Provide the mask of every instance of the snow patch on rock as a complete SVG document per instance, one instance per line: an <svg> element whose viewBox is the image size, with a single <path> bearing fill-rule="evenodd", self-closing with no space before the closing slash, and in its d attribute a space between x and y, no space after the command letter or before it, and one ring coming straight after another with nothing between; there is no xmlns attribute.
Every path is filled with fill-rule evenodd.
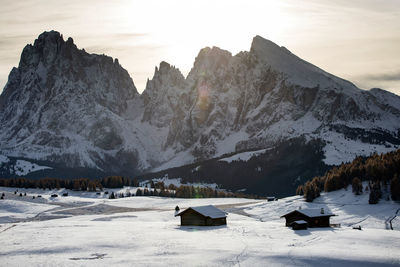
<svg viewBox="0 0 400 267"><path fill-rule="evenodd" d="M232 156L220 159L218 160L221 161L222 161L230 163L234 161L247 161L251 159L253 157L258 156L265 153L265 152L269 150L270 149L261 149L261 150L246 152L239 153Z"/></svg>
<svg viewBox="0 0 400 267"><path fill-rule="evenodd" d="M8 163L10 160L7 156L1 155L0 156L0 165L2 165L4 163Z"/></svg>
<svg viewBox="0 0 400 267"><path fill-rule="evenodd" d="M215 183L184 183L182 182L182 178L169 178L167 174L166 176L159 178L155 178L148 180L147 180L140 182L140 185L143 186L148 186L151 182L152 181L155 183L159 182L163 182L166 187L167 187L172 184L173 185L177 187L181 186L182 185L187 186L191 186L204 188L208 188L217 189L218 187L219 186Z"/></svg>
<svg viewBox="0 0 400 267"><path fill-rule="evenodd" d="M23 176L36 171L48 169L52 169L51 167L45 166L41 166L37 164L24 160L17 160L15 165L14 168L14 173L19 176Z"/></svg>

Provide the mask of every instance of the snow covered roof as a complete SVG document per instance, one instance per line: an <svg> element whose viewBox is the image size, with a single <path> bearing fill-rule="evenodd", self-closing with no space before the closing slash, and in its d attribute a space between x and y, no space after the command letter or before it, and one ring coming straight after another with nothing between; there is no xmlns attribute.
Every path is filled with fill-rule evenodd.
<svg viewBox="0 0 400 267"><path fill-rule="evenodd" d="M297 211L309 217L313 217L330 216L334 216L334 214L329 211L323 211L323 213L322 214L321 209L316 209L318 208L311 209L312 208L308 209L304 209L300 210Z"/></svg>
<svg viewBox="0 0 400 267"><path fill-rule="evenodd" d="M307 222L303 220L296 220L298 221L294 221L293 223L302 224L307 224Z"/></svg>
<svg viewBox="0 0 400 267"><path fill-rule="evenodd" d="M191 209L201 214L206 217L209 217L213 219L226 217L226 213L223 211L211 205L208 205L206 206L190 207L179 213L174 216L179 216L186 212L187 210Z"/></svg>
<svg viewBox="0 0 400 267"><path fill-rule="evenodd" d="M331 216L335 216L335 214L334 214L329 211L324 211L323 209L315 208L308 208L310 209L305 209L297 210L290 212L280 217L285 217L285 216L290 214L294 212L298 212L303 214L308 217L312 218L313 217L320 217ZM323 212L323 213L321 212L322 210Z"/></svg>

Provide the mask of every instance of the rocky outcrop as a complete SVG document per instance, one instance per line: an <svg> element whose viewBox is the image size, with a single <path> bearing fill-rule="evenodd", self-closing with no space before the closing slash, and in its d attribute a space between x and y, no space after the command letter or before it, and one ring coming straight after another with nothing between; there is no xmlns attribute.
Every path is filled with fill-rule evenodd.
<svg viewBox="0 0 400 267"><path fill-rule="evenodd" d="M179 70L165 62L161 62L159 68L156 67L153 78L147 82L146 89L142 95L144 103L144 109L142 118L142 122L148 122L153 125L159 127L168 127L175 114L182 112L186 103L185 102L183 91L185 88L185 79Z"/></svg>

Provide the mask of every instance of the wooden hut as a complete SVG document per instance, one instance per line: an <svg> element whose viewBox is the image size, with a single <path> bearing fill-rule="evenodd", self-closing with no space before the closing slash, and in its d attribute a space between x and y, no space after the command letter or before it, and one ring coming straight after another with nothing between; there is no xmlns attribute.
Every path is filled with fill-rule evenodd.
<svg viewBox="0 0 400 267"><path fill-rule="evenodd" d="M308 223L306 221L302 220L297 220L299 221L295 221L291 223L291 226L293 230L298 230L307 229L308 227Z"/></svg>
<svg viewBox="0 0 400 267"><path fill-rule="evenodd" d="M184 226L192 225L199 226L211 226L226 225L226 213L223 211L211 205L206 205L208 206L190 207L182 211L175 214L175 216L181 216L181 225Z"/></svg>
<svg viewBox="0 0 400 267"><path fill-rule="evenodd" d="M309 228L310 227L330 227L330 217L332 216L336 216L336 215L330 212L325 212L323 208L319 209L305 209L295 210L280 217L285 217L286 221L286 226L292 226L292 223L296 221L300 221L302 220L307 222Z"/></svg>

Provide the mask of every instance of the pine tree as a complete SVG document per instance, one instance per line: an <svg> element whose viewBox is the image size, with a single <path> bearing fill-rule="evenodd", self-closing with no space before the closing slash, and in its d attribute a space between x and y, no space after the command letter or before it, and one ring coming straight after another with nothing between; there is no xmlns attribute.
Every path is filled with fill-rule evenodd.
<svg viewBox="0 0 400 267"><path fill-rule="evenodd" d="M139 185L139 183L137 179L138 178L134 178L132 181L131 185L134 187L138 187Z"/></svg>
<svg viewBox="0 0 400 267"><path fill-rule="evenodd" d="M79 179L75 179L73 183L73 190L78 191L80 190L80 184L78 180Z"/></svg>
<svg viewBox="0 0 400 267"><path fill-rule="evenodd" d="M155 196L159 196L159 194L158 189L154 189L153 192L154 197Z"/></svg>
<svg viewBox="0 0 400 267"><path fill-rule="evenodd" d="M143 194L143 192L141 188L138 188L136 192L136 196L142 196Z"/></svg>
<svg viewBox="0 0 400 267"><path fill-rule="evenodd" d="M369 204L376 204L378 203L380 198L381 198L382 194L379 182L375 182L372 186L370 191L369 200Z"/></svg>
<svg viewBox="0 0 400 267"><path fill-rule="evenodd" d="M168 197L169 195L169 193L167 191L163 190L162 190L157 194L161 197Z"/></svg>
<svg viewBox="0 0 400 267"><path fill-rule="evenodd" d="M168 187L169 190L176 190L177 188L174 184L170 184Z"/></svg>
<svg viewBox="0 0 400 267"><path fill-rule="evenodd" d="M363 188L361 180L357 177L355 177L354 179L353 177L352 184L352 192L356 194L354 195L360 195L362 192L362 188Z"/></svg>
<svg viewBox="0 0 400 267"><path fill-rule="evenodd" d="M315 198L316 197L315 193L314 188L311 183L312 182L307 182L304 187L304 197L307 202L312 202Z"/></svg>
<svg viewBox="0 0 400 267"><path fill-rule="evenodd" d="M397 172L393 177L392 181L391 179L390 188L391 196L392 200L400 200L400 182Z"/></svg>
<svg viewBox="0 0 400 267"><path fill-rule="evenodd" d="M296 190L296 195L300 195L300 196L304 194L303 187L303 185L299 185Z"/></svg>
<svg viewBox="0 0 400 267"><path fill-rule="evenodd" d="M148 189L146 187L143 192L144 197L145 196L149 196L150 194Z"/></svg>

